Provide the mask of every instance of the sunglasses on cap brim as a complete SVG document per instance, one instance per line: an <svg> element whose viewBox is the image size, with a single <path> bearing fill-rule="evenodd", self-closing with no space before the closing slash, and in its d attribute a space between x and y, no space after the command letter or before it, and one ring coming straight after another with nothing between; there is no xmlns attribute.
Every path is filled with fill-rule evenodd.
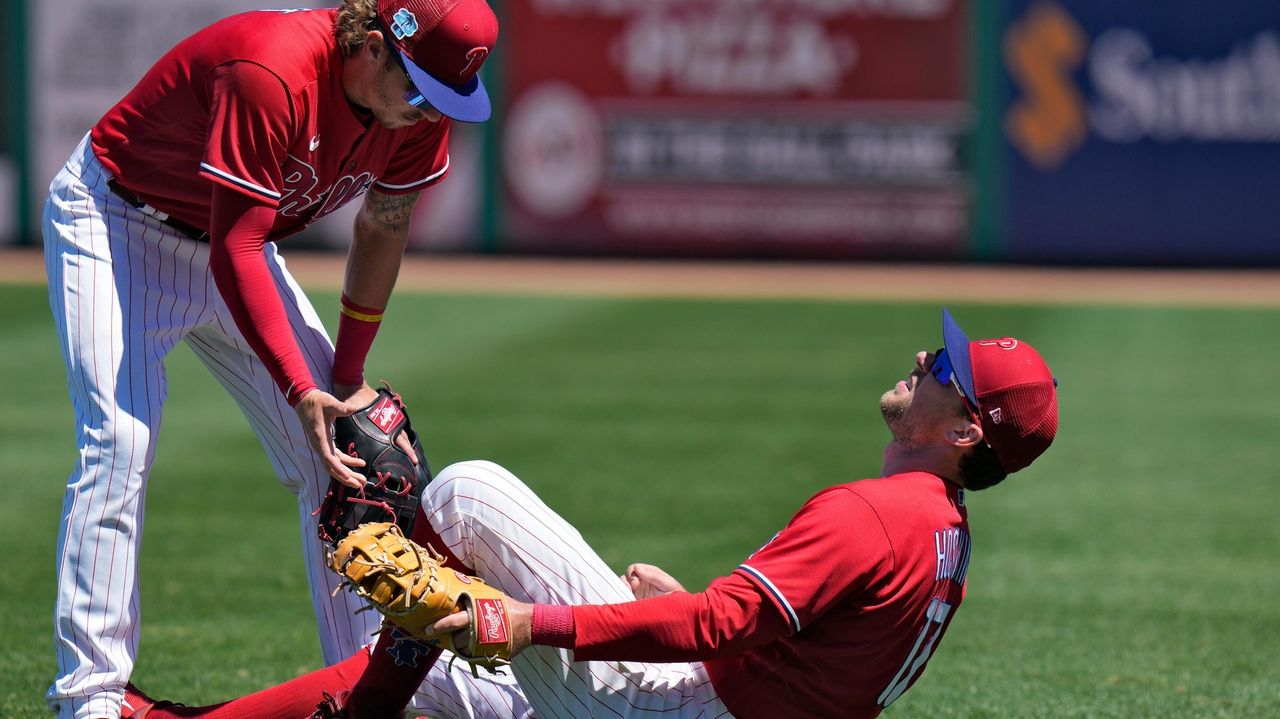
<svg viewBox="0 0 1280 719"><path fill-rule="evenodd" d="M954 369L945 347L935 351L933 362L930 368L929 372L940 385L950 385L954 387L964 403L971 416L977 419L977 409L964 393L959 384L955 379Z"/></svg>
<svg viewBox="0 0 1280 719"><path fill-rule="evenodd" d="M410 105L425 112L434 108L429 101L422 95L410 79L410 90L406 91L403 96L404 100ZM388 38L393 37L379 20L376 25L382 34L390 56L402 72L409 78L409 73L400 54Z"/></svg>

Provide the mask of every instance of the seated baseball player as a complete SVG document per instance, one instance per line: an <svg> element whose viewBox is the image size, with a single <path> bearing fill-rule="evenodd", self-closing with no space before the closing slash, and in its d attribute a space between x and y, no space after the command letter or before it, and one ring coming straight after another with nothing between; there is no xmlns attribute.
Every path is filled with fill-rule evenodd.
<svg viewBox="0 0 1280 719"><path fill-rule="evenodd" d="M391 524L364 524L338 543L331 566L388 620L375 644L340 664L215 707L189 708L154 702L130 687L127 700L138 709L125 717L393 717L406 709L439 717L875 717L913 685L935 652L963 599L970 552L965 493L987 488L1029 465L1052 444L1058 424L1056 382L1040 355L1027 343L1011 338L971 341L944 309L941 349L916 353L911 370L879 399L890 434L880 477L836 485L808 499L785 527L739 565L701 592L688 592L673 578L653 565L633 564L620 579L578 534L508 470L486 461L450 465L425 488L411 543ZM468 662L487 668L506 667L509 676L477 672Z"/></svg>

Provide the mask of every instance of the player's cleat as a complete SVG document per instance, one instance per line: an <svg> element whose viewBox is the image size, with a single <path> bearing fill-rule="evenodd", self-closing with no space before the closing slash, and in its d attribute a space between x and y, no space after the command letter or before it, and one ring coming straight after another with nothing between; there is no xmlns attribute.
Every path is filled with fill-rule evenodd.
<svg viewBox="0 0 1280 719"><path fill-rule="evenodd" d="M345 708L346 700L349 695L349 691L341 691L336 696L332 695L327 692L322 692L323 699L309 719L348 719L348 714Z"/></svg>
<svg viewBox="0 0 1280 719"><path fill-rule="evenodd" d="M125 693L121 706L121 719L145 719L152 709L181 706L183 705L167 701L158 701L149 697L131 683L127 683L125 687Z"/></svg>

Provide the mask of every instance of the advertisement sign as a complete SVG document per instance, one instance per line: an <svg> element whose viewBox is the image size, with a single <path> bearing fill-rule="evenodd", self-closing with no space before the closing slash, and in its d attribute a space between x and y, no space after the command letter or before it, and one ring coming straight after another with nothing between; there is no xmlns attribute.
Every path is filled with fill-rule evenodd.
<svg viewBox="0 0 1280 719"><path fill-rule="evenodd" d="M296 0L271 7L259 0L205 0L201 2L170 2L166 0L61 0L29 5L31 76L28 86L31 96L31 167L28 179L31 197L42 206L50 182L82 138L104 113L131 89L158 58L191 33L219 19L240 12L275 7L330 7L337 2ZM412 245L463 249L478 242L480 133L473 127L457 127L451 145L451 170L449 179L424 194L415 213L411 241ZM361 202L353 201L288 243L345 246L350 243L352 222Z"/></svg>
<svg viewBox="0 0 1280 719"><path fill-rule="evenodd" d="M1202 1L1117 3L1098 0L1015 0L1002 30L1002 51L1008 102L1003 107L1003 129L1007 147L1007 250L1011 260L1156 264L1246 264L1280 260L1280 200L1275 168L1280 167L1280 8L1269 0L1240 0L1227 5Z"/></svg>
<svg viewBox="0 0 1280 719"><path fill-rule="evenodd" d="M166 2L162 0L61 0L55 3L29 3L28 11L31 76L28 85L32 105L30 118L31 160L31 196L43 203L50 182L82 138L103 114L132 88L153 63L188 34L223 17L260 6L256 0L210 0L203 2Z"/></svg>
<svg viewBox="0 0 1280 719"><path fill-rule="evenodd" d="M505 191L501 232L511 249L594 253L805 256L962 256L968 231L969 191L958 148L971 120L966 91L965 2L957 0L512 0L504 3L503 37L506 113L500 142Z"/></svg>

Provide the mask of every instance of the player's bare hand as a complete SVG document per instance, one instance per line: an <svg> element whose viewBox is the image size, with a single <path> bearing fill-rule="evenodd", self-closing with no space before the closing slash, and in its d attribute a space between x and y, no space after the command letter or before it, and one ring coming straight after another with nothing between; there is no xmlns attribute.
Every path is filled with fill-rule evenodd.
<svg viewBox="0 0 1280 719"><path fill-rule="evenodd" d="M531 645L531 622L533 605L519 602L507 596L506 603L512 639L512 658ZM430 628L430 633L440 635L452 635L453 644L452 651L465 653L465 648L469 646L471 640L470 615L467 610L460 610L434 623Z"/></svg>
<svg viewBox="0 0 1280 719"><path fill-rule="evenodd" d="M332 432L332 423L335 417L346 416L359 409L360 405L344 402L318 388L305 395L294 408L301 422L304 433L313 449L320 458L330 475L342 483L355 488L365 485L365 478L349 468L365 466L365 461L338 451L334 444Z"/></svg>
<svg viewBox="0 0 1280 719"><path fill-rule="evenodd" d="M365 383L351 385L335 383L333 395L339 400L360 407L366 406L377 398L377 391Z"/></svg>
<svg viewBox="0 0 1280 719"><path fill-rule="evenodd" d="M334 391L335 397L354 406L358 409L366 406L377 398L377 391L365 383L357 385L334 384ZM417 455L405 432L400 434L395 439L396 446L406 454L414 465L420 464Z"/></svg>
<svg viewBox="0 0 1280 719"><path fill-rule="evenodd" d="M640 563L636 563L629 566L621 579L627 583L636 599L643 599L675 592L683 592L687 590L673 577L663 570L653 565Z"/></svg>

